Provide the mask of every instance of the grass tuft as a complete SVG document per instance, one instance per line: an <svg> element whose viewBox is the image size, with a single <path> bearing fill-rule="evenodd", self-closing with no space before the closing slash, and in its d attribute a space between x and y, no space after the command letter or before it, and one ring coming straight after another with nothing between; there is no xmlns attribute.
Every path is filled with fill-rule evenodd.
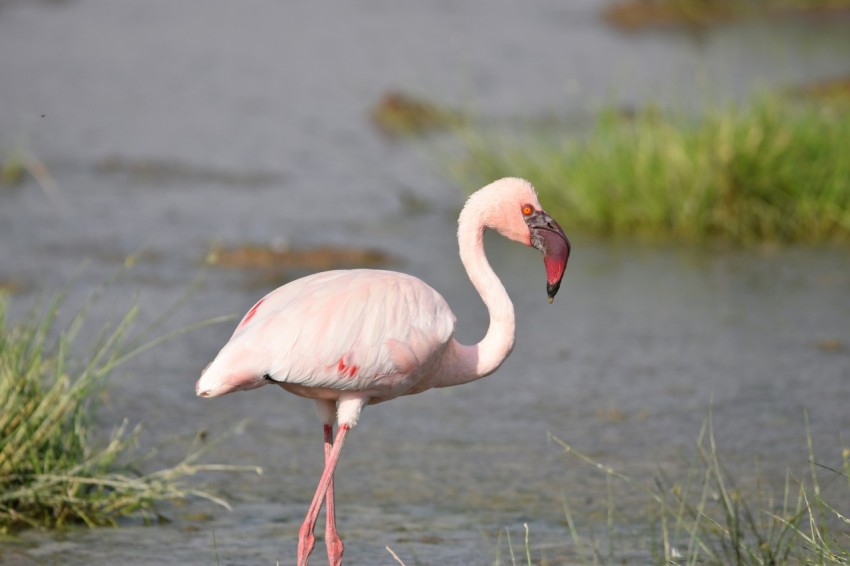
<svg viewBox="0 0 850 566"><path fill-rule="evenodd" d="M533 181L550 213L572 229L603 236L673 239L690 243L717 240L746 244L765 241L794 242L850 242L850 161L846 158L850 142L850 112L845 105L794 103L772 96L743 106L732 106L712 111L697 119L664 116L655 110L645 110L630 118L612 110L601 114L591 132L550 134L540 133L517 140L498 139L473 130L461 133L469 157L456 168L461 182L469 189L502 176L523 176Z"/></svg>
<svg viewBox="0 0 850 566"><path fill-rule="evenodd" d="M8 155L0 154L0 185L16 185L22 182L24 177L25 169L24 161L20 152L14 152Z"/></svg>
<svg viewBox="0 0 850 566"><path fill-rule="evenodd" d="M0 406L5 407L0 416L0 533L24 527L54 528L70 523L83 523L90 526L115 525L120 517L139 516L147 520L159 519L154 505L164 501L196 496L227 506L223 500L188 485L185 478L204 470L259 470L255 468L199 464L198 460L210 447L201 445L200 436L190 447L185 458L175 466L148 473L136 472L138 463L131 460L140 428L129 429L127 420L116 427L104 442L97 440L96 408L107 378L118 365L159 340L128 350L126 336L137 313L135 307L113 328L103 331L88 359L77 360L70 354L83 326L84 310L64 329L57 332L55 322L61 299L57 295L42 312L35 308L24 322L10 326L6 320L7 302L0 299Z"/></svg>
<svg viewBox="0 0 850 566"><path fill-rule="evenodd" d="M684 477L672 479L660 471L652 487L644 485L580 452L561 439L552 437L566 452L605 474L609 482L614 481L647 495L650 511L649 518L653 526L650 544L653 564L783 565L788 564L850 565L850 521L845 508L850 494L850 451L844 449L841 454L842 470L816 465L811 435L807 428L810 468L808 477L797 479L787 472L781 497L777 497L770 488L760 484L746 487L737 483L720 459L710 414L696 442L694 459ZM601 563L601 552L594 542L589 549L583 541L569 506L565 503L566 518L576 549L583 563ZM608 562L617 562L616 540L611 537L612 528L609 523ZM615 495L609 491L608 514L610 523L614 514ZM836 489L828 490L825 485L837 483ZM824 469L828 474L825 483L822 476Z"/></svg>
<svg viewBox="0 0 850 566"><path fill-rule="evenodd" d="M813 15L827 15L835 12L846 11L850 6L850 1L846 0L621 0L606 7L603 11L603 17L610 24L624 30L635 31L647 28L683 25L691 27L701 28L737 20L770 17L783 17Z"/></svg>

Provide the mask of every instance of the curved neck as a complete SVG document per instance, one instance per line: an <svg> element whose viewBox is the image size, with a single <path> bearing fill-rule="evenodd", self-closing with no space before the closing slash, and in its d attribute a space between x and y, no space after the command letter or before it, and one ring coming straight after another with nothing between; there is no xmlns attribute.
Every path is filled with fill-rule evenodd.
<svg viewBox="0 0 850 566"><path fill-rule="evenodd" d="M484 230L488 227L485 218L485 213L471 199L460 214L458 236L461 260L473 285L480 295L488 310L490 319L486 336L474 346L465 346L453 341L450 367L444 368L445 373L441 385L453 385L475 380L490 374L500 367L513 348L515 336L515 318L513 305L504 287L487 260L483 244Z"/></svg>

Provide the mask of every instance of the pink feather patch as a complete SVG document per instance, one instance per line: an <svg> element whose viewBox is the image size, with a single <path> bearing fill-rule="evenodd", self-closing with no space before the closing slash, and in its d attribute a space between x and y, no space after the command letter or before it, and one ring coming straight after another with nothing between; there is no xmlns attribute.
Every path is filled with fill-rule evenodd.
<svg viewBox="0 0 850 566"><path fill-rule="evenodd" d="M245 316L242 321L237 328L238 329L243 327L249 323L256 313L259 307L265 300L265 298L263 298L254 305L248 312Z"/></svg>
<svg viewBox="0 0 850 566"><path fill-rule="evenodd" d="M355 365L345 365L344 357L339 360L337 365L337 369L340 375L346 377L350 378L354 378L359 370L359 367Z"/></svg>

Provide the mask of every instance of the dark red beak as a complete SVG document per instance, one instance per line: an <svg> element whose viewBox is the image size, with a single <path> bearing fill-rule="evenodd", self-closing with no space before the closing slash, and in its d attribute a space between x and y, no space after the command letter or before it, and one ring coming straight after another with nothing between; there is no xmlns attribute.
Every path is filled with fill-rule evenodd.
<svg viewBox="0 0 850 566"><path fill-rule="evenodd" d="M547 279L547 294L549 302L552 302L559 289L564 274L571 250L570 242L558 223L543 210L535 212L525 218L531 233L531 245L543 253Z"/></svg>

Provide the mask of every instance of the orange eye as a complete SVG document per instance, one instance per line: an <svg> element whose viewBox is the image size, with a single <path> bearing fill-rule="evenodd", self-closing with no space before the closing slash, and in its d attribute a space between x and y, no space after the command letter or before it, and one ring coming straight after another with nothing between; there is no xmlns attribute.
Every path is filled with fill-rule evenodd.
<svg viewBox="0 0 850 566"><path fill-rule="evenodd" d="M521 210L523 215L525 216L529 216L534 212L534 208L531 205L527 204L523 205Z"/></svg>

